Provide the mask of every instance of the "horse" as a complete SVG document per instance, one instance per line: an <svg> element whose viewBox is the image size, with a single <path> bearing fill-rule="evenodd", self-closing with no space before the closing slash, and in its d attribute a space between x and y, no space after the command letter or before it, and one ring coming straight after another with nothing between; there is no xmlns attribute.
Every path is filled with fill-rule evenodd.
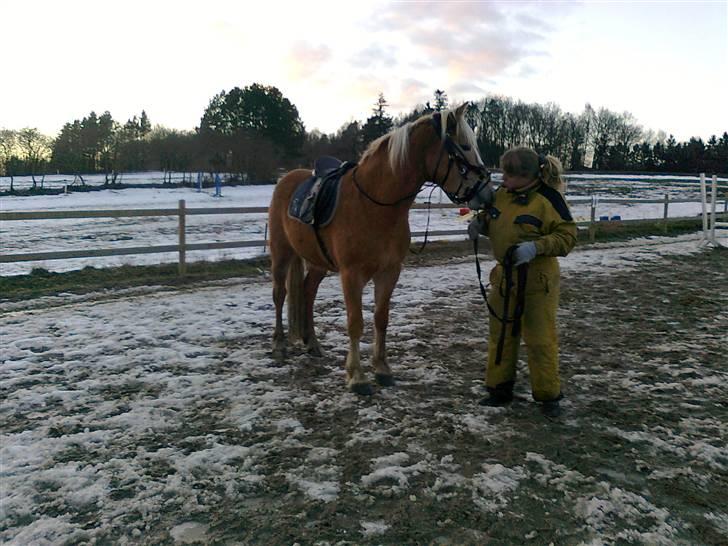
<svg viewBox="0 0 728 546"><path fill-rule="evenodd" d="M373 279L375 298L375 339L372 359L376 382L383 387L395 385L392 371L387 361L385 344L390 301L410 245L409 208L426 181L435 182L455 203L466 203L490 183L490 175L480 158L475 135L464 118L466 103L456 109L427 114L374 140L365 151L357 164L342 176L338 205L331 222L318 230L288 215L288 206L296 188L313 174L307 169L292 170L281 177L274 190L269 210L269 242L276 321L273 337L273 356L279 360L287 353L282 318L283 305L288 293L289 340L302 340L310 355L323 356L315 333L313 310L318 287L328 271L339 272L346 307L349 350L346 359L346 385L352 392L369 396L374 392L362 369L360 361L360 340L363 331L362 296L364 287Z"/></svg>

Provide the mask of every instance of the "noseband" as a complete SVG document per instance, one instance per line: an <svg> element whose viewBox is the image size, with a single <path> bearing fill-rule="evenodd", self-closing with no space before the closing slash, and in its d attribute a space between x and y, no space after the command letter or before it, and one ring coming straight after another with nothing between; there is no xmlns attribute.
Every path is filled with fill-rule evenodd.
<svg viewBox="0 0 728 546"><path fill-rule="evenodd" d="M440 152L431 178L454 203L465 203L478 193L481 188L489 183L491 173L484 167L471 164L464 153L471 148L467 145L461 145L454 141L446 131ZM453 192L446 189L444 185L449 177L453 164L456 164L460 177L460 182L457 189ZM432 117L432 125L439 138L442 134L442 122L440 112L435 112ZM446 172L441 181L437 181L437 172L445 152L448 156L448 163ZM477 183L469 188L465 188L465 194L459 195L471 172L477 173L478 177Z"/></svg>

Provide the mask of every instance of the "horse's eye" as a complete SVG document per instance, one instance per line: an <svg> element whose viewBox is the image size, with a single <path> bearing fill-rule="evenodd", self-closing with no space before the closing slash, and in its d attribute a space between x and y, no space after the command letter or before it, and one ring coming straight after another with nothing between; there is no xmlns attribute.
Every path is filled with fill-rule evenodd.
<svg viewBox="0 0 728 546"><path fill-rule="evenodd" d="M471 147L469 145L465 144L460 147L465 151L470 151L471 149Z"/></svg>

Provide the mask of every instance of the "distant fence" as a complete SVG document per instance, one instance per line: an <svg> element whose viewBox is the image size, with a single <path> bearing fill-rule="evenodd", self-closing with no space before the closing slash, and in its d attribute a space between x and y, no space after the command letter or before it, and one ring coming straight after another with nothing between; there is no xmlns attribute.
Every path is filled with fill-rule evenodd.
<svg viewBox="0 0 728 546"><path fill-rule="evenodd" d="M0 254L0 263L9 263L51 260L176 252L178 256L178 268L180 276L186 273L186 252L192 251L258 247L267 248L267 224L265 238L261 240L253 240L207 243L186 243L186 217L195 215L246 214L259 214L268 212L267 207L187 208L184 200L180 200L177 208L167 209L88 210L65 210L26 212L0 212L0 221L10 221L89 218L157 217L178 216L178 240L176 244L151 246L76 250L11 254ZM698 203L702 201L693 199L672 199L666 194L664 199L599 199L592 197L569 199L569 203L591 203L589 221L577 222L578 227L589 229L590 240L594 241L598 222L596 212L599 203L622 204L664 204L663 217L632 220L619 220L624 224L654 223L661 220L666 232L669 222L685 220L686 217L668 218L669 205L675 203ZM425 236L451 236L468 234L466 229L457 230L421 231L412 232L412 237L419 238ZM414 203L410 209L456 209L458 205L446 204L430 204ZM728 200L723 201L724 212L728 210Z"/></svg>
<svg viewBox="0 0 728 546"><path fill-rule="evenodd" d="M154 187L163 186L199 186L210 187L214 185L215 179L215 174L219 174L226 185L249 183L247 174L202 172L172 171L141 171L135 172L99 173L89 174L52 174L13 176L13 186L14 191L24 191L34 188L47 190L69 191L93 188L102 188L109 185L144 186ZM0 176L0 192L9 190L11 185L11 176Z"/></svg>

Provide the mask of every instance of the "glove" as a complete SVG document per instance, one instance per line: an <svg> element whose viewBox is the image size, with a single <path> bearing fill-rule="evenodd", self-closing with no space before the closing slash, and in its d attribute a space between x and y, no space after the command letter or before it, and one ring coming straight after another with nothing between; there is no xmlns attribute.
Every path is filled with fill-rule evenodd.
<svg viewBox="0 0 728 546"><path fill-rule="evenodd" d="M480 234L482 234L484 230L484 222L477 214L469 223L467 228L469 239L473 241L477 240Z"/></svg>
<svg viewBox="0 0 728 546"><path fill-rule="evenodd" d="M518 244L513 254L514 266L518 266L529 262L535 258L537 254L537 251L535 243L531 241Z"/></svg>
<svg viewBox="0 0 728 546"><path fill-rule="evenodd" d="M491 208L494 198L494 192L491 184L489 183L480 188L476 194L468 201L468 207L472 210L479 210Z"/></svg>

